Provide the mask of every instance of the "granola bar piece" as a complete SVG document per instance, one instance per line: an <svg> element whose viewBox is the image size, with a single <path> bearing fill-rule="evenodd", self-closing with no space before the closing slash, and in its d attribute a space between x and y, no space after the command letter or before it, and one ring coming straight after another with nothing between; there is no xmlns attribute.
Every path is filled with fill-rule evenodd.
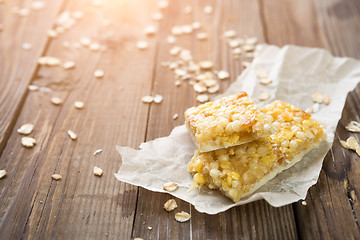
<svg viewBox="0 0 360 240"><path fill-rule="evenodd" d="M198 149L202 152L206 152L214 150L238 145L249 142L262 137L270 135L273 131L273 126L270 124L273 122L273 118L263 113L254 103L250 97L244 92L238 94L222 98L213 102L209 102L196 107L192 107L185 111L185 121L192 134L193 139Z"/></svg>
<svg viewBox="0 0 360 240"><path fill-rule="evenodd" d="M256 140L252 142L237 146L204 153L196 150L195 154L188 166L188 170L192 173L195 187L207 186L211 189L218 189L235 202L251 194L282 171L292 166L297 162L301 160L303 156L311 150L319 146L326 137L323 127L317 122L311 118L311 115L287 103L276 101L266 106L262 110L273 117L276 127L276 132L270 136Z"/></svg>

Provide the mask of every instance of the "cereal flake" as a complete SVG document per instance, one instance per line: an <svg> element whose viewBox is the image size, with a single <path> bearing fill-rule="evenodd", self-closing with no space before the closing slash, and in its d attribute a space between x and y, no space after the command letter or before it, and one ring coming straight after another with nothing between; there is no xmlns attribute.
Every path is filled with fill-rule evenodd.
<svg viewBox="0 0 360 240"><path fill-rule="evenodd" d="M100 177L103 175L103 170L100 168L95 166L93 170L94 175Z"/></svg>
<svg viewBox="0 0 360 240"><path fill-rule="evenodd" d="M164 209L168 212L169 212L177 208L177 204L175 200L176 199L169 199L164 205Z"/></svg>
<svg viewBox="0 0 360 240"><path fill-rule="evenodd" d="M23 125L16 131L19 133L24 135L28 135L29 134L33 131L34 125L30 123L27 123Z"/></svg>
<svg viewBox="0 0 360 240"><path fill-rule="evenodd" d="M191 215L189 213L182 211L177 213L176 212L175 217L176 221L180 222L184 222L188 221L191 217Z"/></svg>
<svg viewBox="0 0 360 240"><path fill-rule="evenodd" d="M173 191L177 190L178 186L178 184L173 182L167 182L169 183L165 183L163 187L164 190L169 192L173 192Z"/></svg>

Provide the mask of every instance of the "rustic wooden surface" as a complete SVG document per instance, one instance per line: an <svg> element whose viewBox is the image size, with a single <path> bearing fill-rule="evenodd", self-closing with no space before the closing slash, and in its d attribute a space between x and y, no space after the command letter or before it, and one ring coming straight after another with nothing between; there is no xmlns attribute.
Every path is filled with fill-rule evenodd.
<svg viewBox="0 0 360 240"><path fill-rule="evenodd" d="M156 0L107 0L99 1L81 0L77 1L61 0L46 1L44 9L30 12L28 16L21 17L13 13L14 7L30 8L31 0L0 1L0 169L6 169L8 175L0 181L0 236L4 239L131 239L138 237L145 239L360 239L358 191L359 185L359 156L340 147L339 140L350 136L343 128L351 120L359 120L360 87L350 93L337 129L333 146L325 159L319 182L309 190L306 207L299 203L275 209L262 200L212 216L199 213L187 203L177 199L179 209L192 213L191 222L177 223L172 216L161 208L170 195L152 192L116 181L112 173L119 169L121 162L114 145L138 146L141 142L168 135L173 127L182 124L184 110L196 104L196 95L187 83L175 88L173 72L161 66L161 62L171 60L168 51L172 46L165 41L173 26L199 21L210 37L205 41L199 41L194 34L177 37L176 45L190 49L196 60L212 60L216 67L230 72L231 80L221 81L221 92L243 71L241 60L234 59L222 36L225 30L234 29L239 36L256 36L260 41L281 46L291 44L329 49L334 55L360 58L360 3L356 0L260 0L256 1L236 0L198 0L170 1L169 8L161 10L165 18L158 22L151 20L151 14L159 11ZM84 16L71 28L55 38L50 38L46 32L55 26L57 17L63 11L83 11ZM38 141L33 149L22 148L17 128L28 121L35 124L32 135ZM73 60L77 66L69 71L59 67L37 66L39 56L54 56L64 61ZM93 51L83 47L76 47L82 37L87 37L107 47L106 51ZM161 94L165 98L161 104L143 104L140 97L149 94ZM149 25L155 25L159 30L153 37L146 37L142 30ZM150 48L140 52L136 47L137 40L148 40ZM30 84L50 88L51 92L26 90ZM105 170L101 178L93 176L92 170L95 165ZM50 99L53 95L65 100L59 107L51 104ZM78 100L86 102L83 110L74 109L73 103ZM79 139L72 141L67 135L68 128L77 133ZM104 78L96 79L93 74L96 69L104 69ZM60 173L64 178L57 182L51 179L52 173ZM208 15L202 11L207 4L213 6L213 13ZM33 44L30 50L21 49L24 42ZM184 14L184 8L192 5L192 13ZM93 152L100 147L104 151L94 157ZM71 43L69 49L63 46L64 41ZM176 113L180 115L176 121L171 118ZM103 24L106 19L112 20L110 25ZM103 2L99 7L95 2Z"/></svg>

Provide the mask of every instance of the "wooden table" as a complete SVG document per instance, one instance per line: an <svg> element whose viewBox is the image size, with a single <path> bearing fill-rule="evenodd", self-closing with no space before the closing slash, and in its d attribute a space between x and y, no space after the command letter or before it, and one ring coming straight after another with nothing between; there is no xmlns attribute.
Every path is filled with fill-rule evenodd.
<svg viewBox="0 0 360 240"><path fill-rule="evenodd" d="M231 79L222 81L220 93L244 70L241 59L235 59L223 36L226 30L235 30L239 37L257 37L260 42L282 46L286 44L326 48L335 55L360 58L360 2L356 0L247 0L172 0L166 9L159 10L156 0L107 0L101 1L79 0L46 0L44 9L31 9L31 0L1 0L0 7L0 168L7 170L7 176L0 180L0 239L130 239L138 237L145 239L360 239L358 190L360 167L359 157L353 152L340 147L339 140L350 136L343 128L350 120L359 120L360 88L349 94L335 137L335 141L325 160L318 183L309 190L306 207L301 202L275 209L262 200L232 209L217 215L200 214L188 203L177 200L180 209L192 214L191 222L179 223L174 220L174 214L163 211L163 204L171 196L152 192L117 181L113 175L121 167L121 160L114 145L137 147L141 142L168 135L174 127L183 123L184 109L197 104L196 95L191 85L184 83L176 88L174 73L160 63L175 60L168 50L175 45L191 50L195 60L212 60L216 68L229 71ZM192 33L176 37L176 44L168 44L167 39L173 26L188 24L198 20L203 26ZM30 136L36 139L35 147L28 149L21 145L21 136L16 130L23 124L30 122L36 126ZM65 61L75 61L75 68L67 70L60 66L45 66L36 64L40 56L52 56ZM160 94L165 98L161 104L146 104L141 101L142 96ZM143 29L152 24L159 30L153 37L146 37ZM142 51L135 48L138 40L147 40L150 48ZM93 166L101 167L104 171L103 177L94 177ZM202 41L197 39L195 32L207 32L208 38ZM154 21L151 16L158 11L163 13L162 21ZM85 102L84 109L75 109L73 103L78 100ZM77 135L77 140L72 141L66 133L71 128ZM64 102L57 106L49 100L56 95ZM50 176L56 172L62 175L62 181L54 181ZM94 78L95 69L103 69L103 78ZM85 46L87 39L81 38L89 38L100 45ZM72 13L71 19L64 14L62 20L56 17L65 11ZM206 5L213 6L213 13L203 13ZM58 36L47 30L56 28L56 24L61 24L62 28L57 28ZM38 91L28 91L28 85L40 86ZM103 149L102 153L93 156L95 149ZM172 120L175 113L179 115L178 119Z"/></svg>

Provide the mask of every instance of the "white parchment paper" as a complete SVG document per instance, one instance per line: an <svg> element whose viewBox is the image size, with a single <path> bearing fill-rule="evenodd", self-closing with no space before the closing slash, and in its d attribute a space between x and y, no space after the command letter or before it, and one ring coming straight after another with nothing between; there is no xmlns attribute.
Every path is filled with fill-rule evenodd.
<svg viewBox="0 0 360 240"><path fill-rule="evenodd" d="M184 125L174 128L170 136L156 139L140 145L140 151L127 147L115 146L122 157L122 165L119 171L115 175L118 180L146 188L152 191L163 192L163 184L167 182L175 182L180 185L179 189L171 194L194 205L198 211L213 214L221 212L235 206L244 204L260 199L264 199L270 204L277 207L292 203L305 198L309 188L316 183L321 169L323 160L332 144L336 127L341 115L347 94L354 89L360 79L360 61L348 58L340 58L334 57L327 51L322 49L287 46L280 48L275 46L263 45L261 49L249 68L244 71L222 96L236 93L240 91L245 91L255 100L263 91L271 93L272 98L258 105L262 106L275 100L283 100L305 110L313 105L311 95L316 92L330 95L331 102L328 106L320 104L320 110L312 116L327 126L327 141L318 148L305 155L304 159L289 169L278 175L250 196L235 204L219 192L210 190L187 190L192 182L192 176L187 170L187 165L193 155L195 148L188 130ZM256 73L257 69L265 71L274 82L267 86L260 85Z"/></svg>

